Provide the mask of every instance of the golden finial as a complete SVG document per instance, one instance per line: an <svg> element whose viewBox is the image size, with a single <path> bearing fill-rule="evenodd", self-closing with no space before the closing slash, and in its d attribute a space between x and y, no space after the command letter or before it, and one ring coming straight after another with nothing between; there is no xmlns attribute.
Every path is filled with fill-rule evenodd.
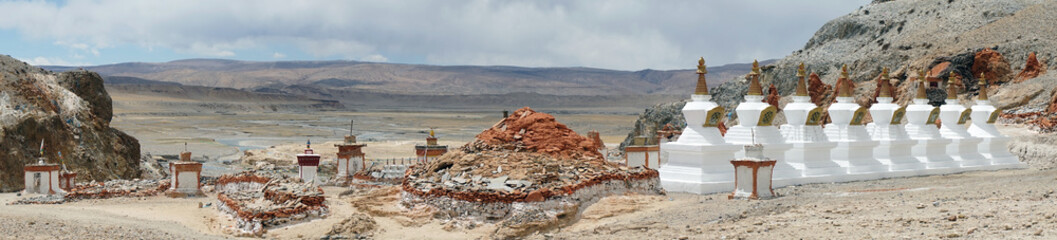
<svg viewBox="0 0 1057 240"><path fill-rule="evenodd" d="M988 100L988 96L987 92L988 84L984 73L981 73L980 76L978 84L979 89L979 94L978 99L981 100Z"/></svg>
<svg viewBox="0 0 1057 240"><path fill-rule="evenodd" d="M887 81L890 80L889 72L889 68L885 67L883 67L881 75L881 80Z"/></svg>
<svg viewBox="0 0 1057 240"><path fill-rule="evenodd" d="M798 68L798 74L797 72L798 81L797 83L795 95L798 96L808 96L808 93L806 88L806 84L804 78L806 74L805 73L805 67L803 62L801 62Z"/></svg>
<svg viewBox="0 0 1057 240"><path fill-rule="evenodd" d="M707 73L707 71L704 59L701 57L698 62L697 73L699 75L697 83L695 90L695 95L709 95L707 83L705 76Z"/></svg>
<svg viewBox="0 0 1057 240"><path fill-rule="evenodd" d="M758 61L754 59L754 60L752 68L752 73L755 74L760 74L760 70Z"/></svg>
<svg viewBox="0 0 1057 240"><path fill-rule="evenodd" d="M844 78L848 78L849 76L846 64L843 64L841 70L841 77Z"/></svg>
<svg viewBox="0 0 1057 240"><path fill-rule="evenodd" d="M435 133L433 128L431 128L429 132L429 136L431 137L435 137Z"/></svg>
<svg viewBox="0 0 1057 240"><path fill-rule="evenodd" d="M697 73L702 74L707 74L707 70L706 68L705 61L702 56L701 58L699 58L698 64Z"/></svg>

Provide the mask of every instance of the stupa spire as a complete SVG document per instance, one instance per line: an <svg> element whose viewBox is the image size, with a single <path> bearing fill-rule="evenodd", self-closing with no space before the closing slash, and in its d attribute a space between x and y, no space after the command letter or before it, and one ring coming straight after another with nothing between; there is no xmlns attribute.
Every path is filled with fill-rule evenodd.
<svg viewBox="0 0 1057 240"><path fill-rule="evenodd" d="M762 96L762 87L759 82L760 70L758 61L754 60L753 64L752 71L749 75L750 79L750 83L748 93L748 95Z"/></svg>
<svg viewBox="0 0 1057 240"><path fill-rule="evenodd" d="M805 67L803 62L801 62L798 67L797 73L798 81L797 83L795 95L798 96L808 96L807 85L806 87L805 79L804 79L806 75Z"/></svg>
<svg viewBox="0 0 1057 240"><path fill-rule="evenodd" d="M918 88L917 90L915 99L927 99L927 97L925 89L925 82L928 77L927 72L924 67L923 68L919 70L918 79Z"/></svg>
<svg viewBox="0 0 1057 240"><path fill-rule="evenodd" d="M838 78L838 84L840 85L838 97L850 97L852 96L851 91L850 81L848 78L849 74L848 73L846 64L844 64L843 66L842 64L841 76L839 80ZM843 82L843 84L839 83Z"/></svg>
<svg viewBox="0 0 1057 240"><path fill-rule="evenodd" d="M694 95L709 95L709 92L706 79L705 74L707 74L707 69L705 64L705 60L701 57L698 62L697 70L698 78L696 87Z"/></svg>
<svg viewBox="0 0 1057 240"><path fill-rule="evenodd" d="M892 91L890 82L889 69L886 67L884 67L881 74L880 79L880 90L879 97L892 97Z"/></svg>
<svg viewBox="0 0 1057 240"><path fill-rule="evenodd" d="M958 99L957 98L958 92L957 86L955 84L959 76L958 74L952 71L949 75L948 78L948 82L947 99L954 100Z"/></svg>
<svg viewBox="0 0 1057 240"><path fill-rule="evenodd" d="M983 101L989 100L987 91L988 86L988 82L987 81L984 73L981 73L979 78L978 87L980 88L979 93L978 100L985 100Z"/></svg>

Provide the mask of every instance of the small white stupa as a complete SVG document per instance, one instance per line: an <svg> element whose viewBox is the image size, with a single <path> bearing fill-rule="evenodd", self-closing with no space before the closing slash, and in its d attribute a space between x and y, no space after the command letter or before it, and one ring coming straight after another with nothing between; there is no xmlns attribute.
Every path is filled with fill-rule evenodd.
<svg viewBox="0 0 1057 240"><path fill-rule="evenodd" d="M698 78L695 93L691 96L692 100L685 105L682 110L687 124L677 141L665 143L660 146L662 152L667 153L667 161L658 168L661 184L667 192L685 192L701 194L727 191L733 187L734 174L730 170L729 160L734 158L734 152L741 150L741 146L729 144L725 141L717 127L723 119L725 112L724 108L712 101L709 93L705 76L707 72L703 57L698 62Z"/></svg>
<svg viewBox="0 0 1057 240"><path fill-rule="evenodd" d="M912 104L908 105L906 112L907 123L905 126L906 131L910 138L917 141L913 146L911 150L912 155L920 161L926 164L927 173L934 174L950 173L956 171L959 164L952 159L946 152L948 146L952 141L942 137L935 122L939 117L940 113L940 109L928 104L928 101L925 90L925 83L929 77L923 68L919 73L919 77L916 96Z"/></svg>
<svg viewBox="0 0 1057 240"><path fill-rule="evenodd" d="M729 128L724 137L727 142L739 146L760 144L768 146L763 151L765 156L775 159L784 158L786 152L792 148L792 144L787 143L777 127L772 125L774 119L778 113L778 109L770 104L763 102L764 98L759 78L760 70L758 62L754 60L752 71L748 76L750 82L748 92L744 97L745 101L738 105L736 110L740 124ZM786 161L779 161L775 167L774 172L775 186L798 185L803 178L801 169L797 169ZM745 158L745 151L739 151L734 154L738 158Z"/></svg>
<svg viewBox="0 0 1057 240"><path fill-rule="evenodd" d="M917 143L910 138L902 124L907 109L894 103L893 91L889 76L889 68L883 68L880 79L879 93L875 103L871 106L869 110L873 119L866 127L872 139L880 143L874 150L874 157L884 165L888 166L892 176L909 176L922 174L926 167L923 163L911 156L911 146Z"/></svg>
<svg viewBox="0 0 1057 240"><path fill-rule="evenodd" d="M849 174L856 176L847 178L848 180L865 179L874 179L882 177L888 172L888 167L883 165L873 157L874 148L880 144L876 141L872 140L865 128L863 122L868 110L854 102L852 95L851 81L848 77L847 66L844 64L838 84L838 92L837 103L831 104L828 110L832 121L830 124L825 125L825 132L830 141L837 142L838 146L831 151L832 160L846 169Z"/></svg>
<svg viewBox="0 0 1057 240"><path fill-rule="evenodd" d="M971 125L967 130L972 136L983 139L978 147L979 152L991 161L991 165L995 168L1026 168L1027 165L1019 161L1017 156L1011 154L1008 149L1009 138L1000 133L994 125L1000 113L989 101L987 90L987 82L985 76L981 73L979 83L980 91L975 105L971 107L972 111L971 116Z"/></svg>
<svg viewBox="0 0 1057 240"><path fill-rule="evenodd" d="M344 136L344 141L334 146L338 148L337 157L337 172L335 178L350 178L363 169L365 165L365 154L362 149L367 145L357 143L357 136L353 134L354 120L350 120L350 128L349 135Z"/></svg>
<svg viewBox="0 0 1057 240"><path fill-rule="evenodd" d="M63 196L67 193L59 186L60 169L60 165L46 162L44 152L44 141L42 138L40 148L38 162L34 164L29 164L24 166L24 193L29 194L56 195Z"/></svg>
<svg viewBox="0 0 1057 240"><path fill-rule="evenodd" d="M319 154L315 154L311 146L310 139L306 144L306 148L303 153L296 155L297 159L298 167L298 175L302 182L311 183L314 185L319 183L321 181L317 178L318 168L320 161L321 156Z"/></svg>
<svg viewBox="0 0 1057 240"><path fill-rule="evenodd" d="M947 146L947 154L951 156L955 161L959 163L961 170L971 170L975 168L982 168L990 166L990 161L978 152L978 146L982 141L982 139L971 136L964 126L970 118L972 110L961 105L958 101L958 88L955 83L960 78L956 72L951 71L948 80L948 87L946 104L940 107L940 117L942 125L939 130L942 137L952 140L952 143Z"/></svg>
<svg viewBox="0 0 1057 240"><path fill-rule="evenodd" d="M821 126L822 118L826 111L810 101L805 80L806 72L803 63L800 63L797 75L798 81L792 103L788 103L783 110L788 121L779 128L787 143L792 144L793 148L787 151L783 160L787 162L795 168L803 170L804 180L800 183L817 182L826 182L830 176L847 174L845 170L831 160L830 152L838 144L829 141Z"/></svg>

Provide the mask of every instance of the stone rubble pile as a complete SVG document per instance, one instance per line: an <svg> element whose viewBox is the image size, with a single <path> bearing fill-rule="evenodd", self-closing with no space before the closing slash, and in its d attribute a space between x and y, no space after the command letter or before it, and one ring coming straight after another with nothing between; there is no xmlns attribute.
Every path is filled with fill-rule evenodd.
<svg viewBox="0 0 1057 240"><path fill-rule="evenodd" d="M232 175L225 175L218 178L216 188L218 192L218 210L229 215L236 220L235 228L241 235L260 236L269 228L306 221L325 216L328 211L322 189L309 183L300 183L295 179L272 173L262 172L244 172Z"/></svg>
<svg viewBox="0 0 1057 240"><path fill-rule="evenodd" d="M122 180L112 180L104 182L98 182L93 181L85 184L79 184L66 195L66 200L93 199L102 199L118 197L142 197L155 196L170 188L170 182L168 179L160 180L143 180L139 179L133 180Z"/></svg>
<svg viewBox="0 0 1057 240"><path fill-rule="evenodd" d="M602 197L627 193L662 194L656 170L639 167L627 167L606 161L596 147L600 145L578 134L555 120L553 116L526 108L522 108L480 134L471 142L455 151L449 152L430 162L409 167L403 180L401 204L410 210L420 206L430 206L441 211L436 217L455 220L454 225L470 226L479 221L501 222L504 230L494 234L494 238L514 238L539 230L551 229L577 218L582 210Z"/></svg>
<svg viewBox="0 0 1057 240"><path fill-rule="evenodd" d="M529 202L540 201L558 195L567 195L585 187L612 180L630 181L654 178L658 176L656 171L639 167L629 168L597 159L576 161L562 160L547 154L505 151L489 151L473 153L457 152L444 155L440 158L421 167L415 166L404 181L404 191L422 196L443 197L475 202Z"/></svg>

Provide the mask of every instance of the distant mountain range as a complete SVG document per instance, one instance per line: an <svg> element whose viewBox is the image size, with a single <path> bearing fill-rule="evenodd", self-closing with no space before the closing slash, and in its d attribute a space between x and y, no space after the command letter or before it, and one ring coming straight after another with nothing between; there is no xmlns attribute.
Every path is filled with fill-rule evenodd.
<svg viewBox="0 0 1057 240"><path fill-rule="evenodd" d="M255 92L281 93L292 87L297 89L310 88L332 91L359 92L410 95L497 95L517 93L574 96L621 95L689 95L695 84L694 70L657 70L623 71L576 67L568 68L534 68L503 66L443 66L400 64L347 61L307 61L257 62L211 59L189 59L160 63L124 63L87 67L83 69L98 72L110 84L179 84L193 86L232 88ZM709 68L708 82L713 87L749 72L750 64L729 64ZM59 72L78 69L82 67L44 66L48 70ZM687 59L687 68L693 68L697 59ZM767 64L775 60L761 62Z"/></svg>

